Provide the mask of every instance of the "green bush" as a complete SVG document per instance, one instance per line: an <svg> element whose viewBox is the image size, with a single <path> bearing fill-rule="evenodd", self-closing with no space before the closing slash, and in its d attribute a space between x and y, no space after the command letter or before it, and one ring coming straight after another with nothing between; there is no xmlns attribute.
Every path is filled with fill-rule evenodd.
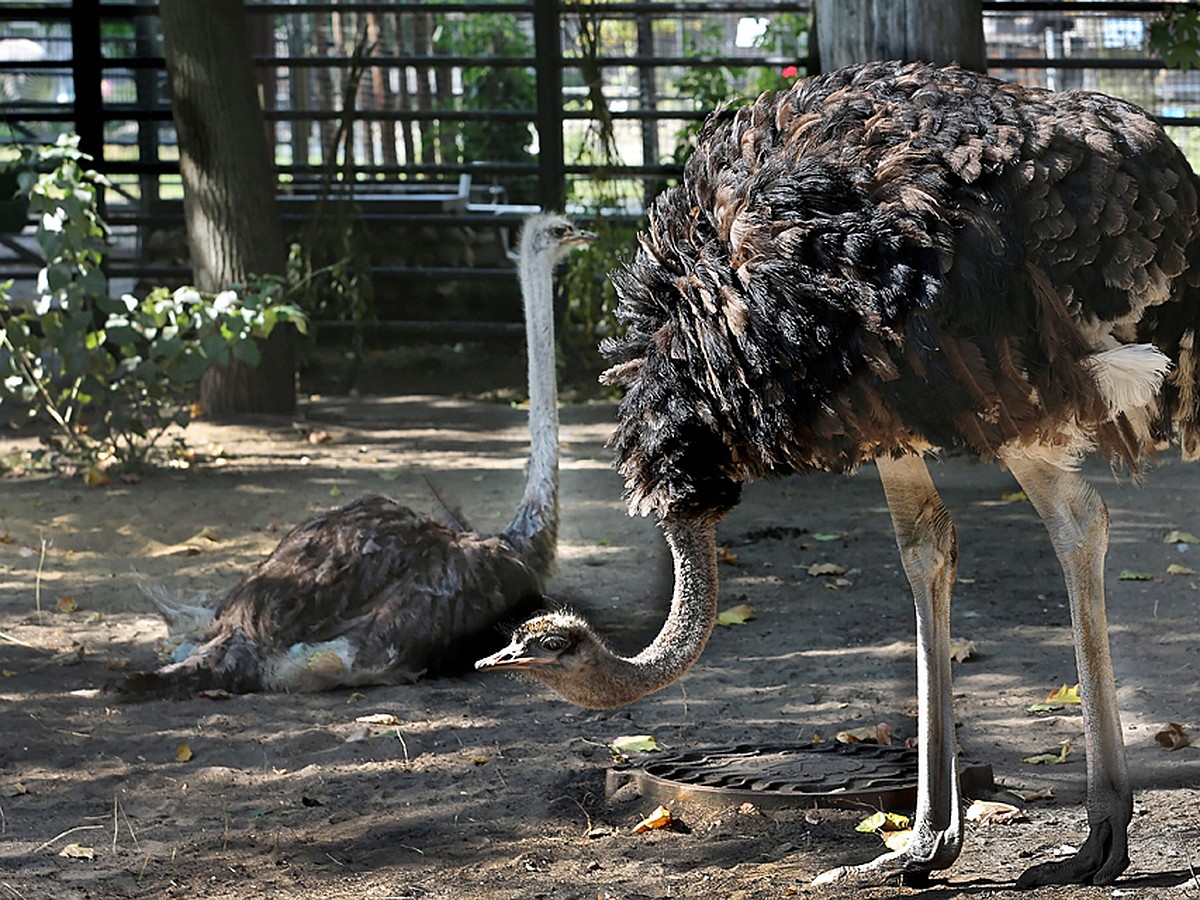
<svg viewBox="0 0 1200 900"><path fill-rule="evenodd" d="M105 183L100 174L83 169L75 137L65 137L52 147L24 148L15 163L20 190L27 194L36 224L36 239L44 261L33 298L12 298L12 281L0 285L0 409L48 425L48 440L71 461L134 470L148 463L156 444L172 425L187 426L205 369L237 359L255 365L259 355L256 339L267 336L277 323L291 322L303 331L307 322L298 308L283 301L283 280L265 277L211 296L190 288L155 288L142 300L129 295L112 299L102 267L108 230L98 211L97 198Z"/></svg>

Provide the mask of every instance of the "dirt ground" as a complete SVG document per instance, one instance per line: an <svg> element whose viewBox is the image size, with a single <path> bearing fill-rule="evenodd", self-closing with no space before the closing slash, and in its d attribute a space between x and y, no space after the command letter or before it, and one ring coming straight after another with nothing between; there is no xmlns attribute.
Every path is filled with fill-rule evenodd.
<svg viewBox="0 0 1200 900"><path fill-rule="evenodd" d="M224 592L299 520L365 493L385 492L418 509L433 509L427 474L482 528L502 527L519 494L526 443L523 410L508 404L429 392L447 381L399 374L378 394L308 397L295 419L258 426L195 424L187 440L212 461L99 488L45 476L9 475L0 488L0 898L520 898L774 898L786 896L976 898L1002 895L1026 866L1078 845L1084 836L1082 729L1077 711L1032 715L1026 708L1075 678L1064 588L1044 531L1005 473L966 459L948 459L933 468L960 530L961 562L953 629L976 650L954 669L960 745L1007 789L1052 791L1052 797L1027 803L1023 822L970 827L960 862L926 888L809 889L807 880L828 867L869 859L882 849L877 836L855 833L859 812L675 808L685 828L634 834L631 827L654 808L644 797L604 794L612 739L648 733L669 749L832 738L838 730L887 722L901 741L915 734L912 615L875 473L755 484L719 532L731 551L722 570L723 606L749 603L756 617L745 625L717 629L702 659L681 683L625 709L601 713L576 710L530 682L475 674L405 686L301 696L270 695L126 705L100 690L123 667L153 665L166 631L136 586L139 578L181 591ZM1171 721L1200 741L1200 545L1163 542L1170 531L1200 533L1200 470L1167 456L1140 489L1118 484L1100 464L1085 468L1110 504L1109 607L1126 739L1136 791L1130 869L1115 887L1046 889L1025 896L1064 898L1200 898L1200 746L1167 751L1153 737ZM611 404L565 406L560 560L550 593L587 613L623 653L639 648L658 630L669 592L668 556L652 522L626 518L604 444L615 414ZM1074 743L1064 765L1031 765L1021 758L1058 749L1065 739ZM844 566L842 576L811 576L815 561ZM399 727L356 722L371 713L395 715ZM1168 574L1172 563L1199 574ZM1150 580L1119 580L1126 569Z"/></svg>

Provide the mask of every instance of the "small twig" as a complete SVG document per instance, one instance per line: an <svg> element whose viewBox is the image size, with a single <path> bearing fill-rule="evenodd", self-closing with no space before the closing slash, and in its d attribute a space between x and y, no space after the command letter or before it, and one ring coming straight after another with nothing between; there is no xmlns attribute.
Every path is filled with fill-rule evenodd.
<svg viewBox="0 0 1200 900"><path fill-rule="evenodd" d="M44 536L44 532L39 532L40 542L41 544L38 564L35 576L35 607L37 615L38 625L42 625L41 592L42 577L47 551L49 545Z"/></svg>
<svg viewBox="0 0 1200 900"><path fill-rule="evenodd" d="M398 741L401 743L404 755L406 766L411 762L407 745L401 733L399 728L396 728L394 733Z"/></svg>
<svg viewBox="0 0 1200 900"><path fill-rule="evenodd" d="M0 631L0 640L8 642L32 650L38 650L44 652L51 652L41 648L37 647L21 640L5 632Z"/></svg>
<svg viewBox="0 0 1200 900"><path fill-rule="evenodd" d="M113 822L112 851L115 855L117 849L118 833L118 814L117 816L118 803L115 791L114 790L113 799L112 818Z"/></svg>
<svg viewBox="0 0 1200 900"><path fill-rule="evenodd" d="M11 897L18 898L18 900L24 900L25 895L7 882L0 882L0 887L2 887L8 892Z"/></svg>
<svg viewBox="0 0 1200 900"><path fill-rule="evenodd" d="M337 859L331 854L326 850L325 854L330 860L340 867L345 868L347 864Z"/></svg>
<svg viewBox="0 0 1200 900"><path fill-rule="evenodd" d="M105 825L85 825L83 826L77 826L67 830L59 834L35 848L32 852L35 854L51 846L59 840L76 832L90 830L104 829Z"/></svg>

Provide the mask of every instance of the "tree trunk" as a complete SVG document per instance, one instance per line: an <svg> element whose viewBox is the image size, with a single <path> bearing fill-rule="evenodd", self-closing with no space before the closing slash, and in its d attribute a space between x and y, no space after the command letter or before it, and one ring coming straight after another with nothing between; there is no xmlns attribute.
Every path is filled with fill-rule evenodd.
<svg viewBox="0 0 1200 900"><path fill-rule="evenodd" d="M184 189L184 206L193 276L198 289L218 292L253 275L284 274L286 255L275 195L276 177L268 146L251 53L247 20L243 0L161 0L159 8ZM206 415L217 417L246 412L289 414L295 409L294 334L284 325L259 345L263 356L257 368L236 362L227 367L209 369L200 384L200 403Z"/></svg>
<svg viewBox="0 0 1200 900"><path fill-rule="evenodd" d="M953 62L981 72L986 71L986 50L983 31L981 0L815 0L816 23L821 69L827 71L856 63L892 59L947 64Z"/></svg>

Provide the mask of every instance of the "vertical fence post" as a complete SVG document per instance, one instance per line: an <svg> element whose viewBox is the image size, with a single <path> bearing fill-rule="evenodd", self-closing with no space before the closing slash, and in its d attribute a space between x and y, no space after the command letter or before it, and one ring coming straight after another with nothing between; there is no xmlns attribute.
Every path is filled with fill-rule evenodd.
<svg viewBox="0 0 1200 900"><path fill-rule="evenodd" d="M535 47L537 111L536 122L539 138L538 191L539 202L544 209L562 210L565 199L565 178L562 99L562 71L559 0L533 0L533 16Z"/></svg>
<svg viewBox="0 0 1200 900"><path fill-rule="evenodd" d="M100 0L74 0L71 6L70 20L72 37L72 71L74 98L74 123L82 151L93 157L97 169L104 171L104 116L102 86L102 64L100 15L101 9Z"/></svg>

